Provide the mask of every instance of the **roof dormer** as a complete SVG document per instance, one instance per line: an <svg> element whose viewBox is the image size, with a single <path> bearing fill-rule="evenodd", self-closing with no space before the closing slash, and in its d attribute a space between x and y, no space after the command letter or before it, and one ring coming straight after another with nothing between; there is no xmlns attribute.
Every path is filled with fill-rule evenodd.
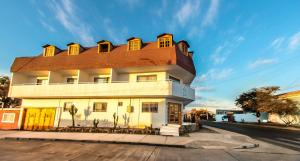
<svg viewBox="0 0 300 161"><path fill-rule="evenodd" d="M71 42L72 43L67 44L68 48L68 55L79 55L79 53L81 53L84 49L80 44Z"/></svg>
<svg viewBox="0 0 300 161"><path fill-rule="evenodd" d="M193 53L193 51L189 51L188 54L189 57L192 58L193 58L194 51Z"/></svg>
<svg viewBox="0 0 300 161"><path fill-rule="evenodd" d="M142 48L142 44L143 44L141 39L136 37L132 37L128 39L127 38L128 43L127 48L128 51L140 50Z"/></svg>
<svg viewBox="0 0 300 161"><path fill-rule="evenodd" d="M113 48L113 46L111 42L106 40L102 40L97 42L98 46L98 53L106 53L110 52Z"/></svg>
<svg viewBox="0 0 300 161"><path fill-rule="evenodd" d="M177 43L180 51L185 55L188 56L189 55L189 51L188 50L190 46L189 45L187 41L183 40L182 40Z"/></svg>
<svg viewBox="0 0 300 161"><path fill-rule="evenodd" d="M172 47L173 45L173 35L168 33L164 33L157 36L157 42L158 48Z"/></svg>
<svg viewBox="0 0 300 161"><path fill-rule="evenodd" d="M61 51L59 48L53 45L45 44L47 45L42 46L44 49L43 56L47 57L54 56Z"/></svg>

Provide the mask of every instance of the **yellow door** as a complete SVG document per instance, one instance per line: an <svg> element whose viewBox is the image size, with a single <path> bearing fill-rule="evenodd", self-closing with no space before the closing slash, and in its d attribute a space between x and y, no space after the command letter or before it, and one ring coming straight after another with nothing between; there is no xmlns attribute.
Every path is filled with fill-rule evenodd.
<svg viewBox="0 0 300 161"><path fill-rule="evenodd" d="M23 127L24 130L35 130L39 129L40 130L52 128L54 123L55 115L55 108L27 108L29 109L25 109L25 117Z"/></svg>
<svg viewBox="0 0 300 161"><path fill-rule="evenodd" d="M41 109L40 114L39 123L38 124L38 128L39 130L43 130L44 128L45 118L47 114L47 113L46 109Z"/></svg>
<svg viewBox="0 0 300 161"><path fill-rule="evenodd" d="M48 109L43 109L41 113L43 114L41 114L40 123L40 129L48 129L53 127L55 116L55 109L51 108L46 108Z"/></svg>

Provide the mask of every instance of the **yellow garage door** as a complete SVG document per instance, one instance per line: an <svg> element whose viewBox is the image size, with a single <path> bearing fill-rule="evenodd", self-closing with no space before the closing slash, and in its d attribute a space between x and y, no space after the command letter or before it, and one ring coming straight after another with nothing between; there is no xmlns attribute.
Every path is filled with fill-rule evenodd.
<svg viewBox="0 0 300 161"><path fill-rule="evenodd" d="M26 108L25 111L23 125L23 129L26 130L42 130L52 128L54 123L55 115L55 108Z"/></svg>

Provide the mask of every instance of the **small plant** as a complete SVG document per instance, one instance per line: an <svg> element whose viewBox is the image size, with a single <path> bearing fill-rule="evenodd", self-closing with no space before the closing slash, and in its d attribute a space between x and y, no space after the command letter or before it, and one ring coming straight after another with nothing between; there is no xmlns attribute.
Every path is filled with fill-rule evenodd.
<svg viewBox="0 0 300 161"><path fill-rule="evenodd" d="M96 128L97 128L100 121L99 119L94 119L93 124L95 129Z"/></svg>
<svg viewBox="0 0 300 161"><path fill-rule="evenodd" d="M123 114L124 124L125 125L123 126L128 127L130 119L129 116L127 116L126 112L124 116Z"/></svg>
<svg viewBox="0 0 300 161"><path fill-rule="evenodd" d="M113 114L114 122L114 128L115 130L118 124L118 115L117 117L116 113Z"/></svg>
<svg viewBox="0 0 300 161"><path fill-rule="evenodd" d="M73 104L69 110L69 112L72 117L72 127L75 127L75 119L74 118L78 110L74 104Z"/></svg>

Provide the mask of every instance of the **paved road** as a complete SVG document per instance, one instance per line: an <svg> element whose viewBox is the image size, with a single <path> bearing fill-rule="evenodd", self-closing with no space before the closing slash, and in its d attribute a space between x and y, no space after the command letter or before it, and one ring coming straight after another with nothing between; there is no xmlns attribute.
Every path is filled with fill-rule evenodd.
<svg viewBox="0 0 300 161"><path fill-rule="evenodd" d="M225 123L207 122L203 122L203 124L210 126L219 128L230 131L235 132L242 134L247 135L255 139L256 139L284 147L298 151L300 151L300 130L293 130L283 129L267 126L269 127L259 126L248 125L233 123Z"/></svg>
<svg viewBox="0 0 300 161"><path fill-rule="evenodd" d="M174 148L167 147L147 146L137 145L115 144L86 143L72 142L62 142L28 141L16 141L0 140L0 161L26 161L30 160L35 161L53 161L51 160L60 161L103 161L107 160L116 161L133 161L140 160L147 161L145 160L154 161L203 161L299 161L300 155L266 153L248 152L243 152L232 150L225 151L225 150L190 149Z"/></svg>

